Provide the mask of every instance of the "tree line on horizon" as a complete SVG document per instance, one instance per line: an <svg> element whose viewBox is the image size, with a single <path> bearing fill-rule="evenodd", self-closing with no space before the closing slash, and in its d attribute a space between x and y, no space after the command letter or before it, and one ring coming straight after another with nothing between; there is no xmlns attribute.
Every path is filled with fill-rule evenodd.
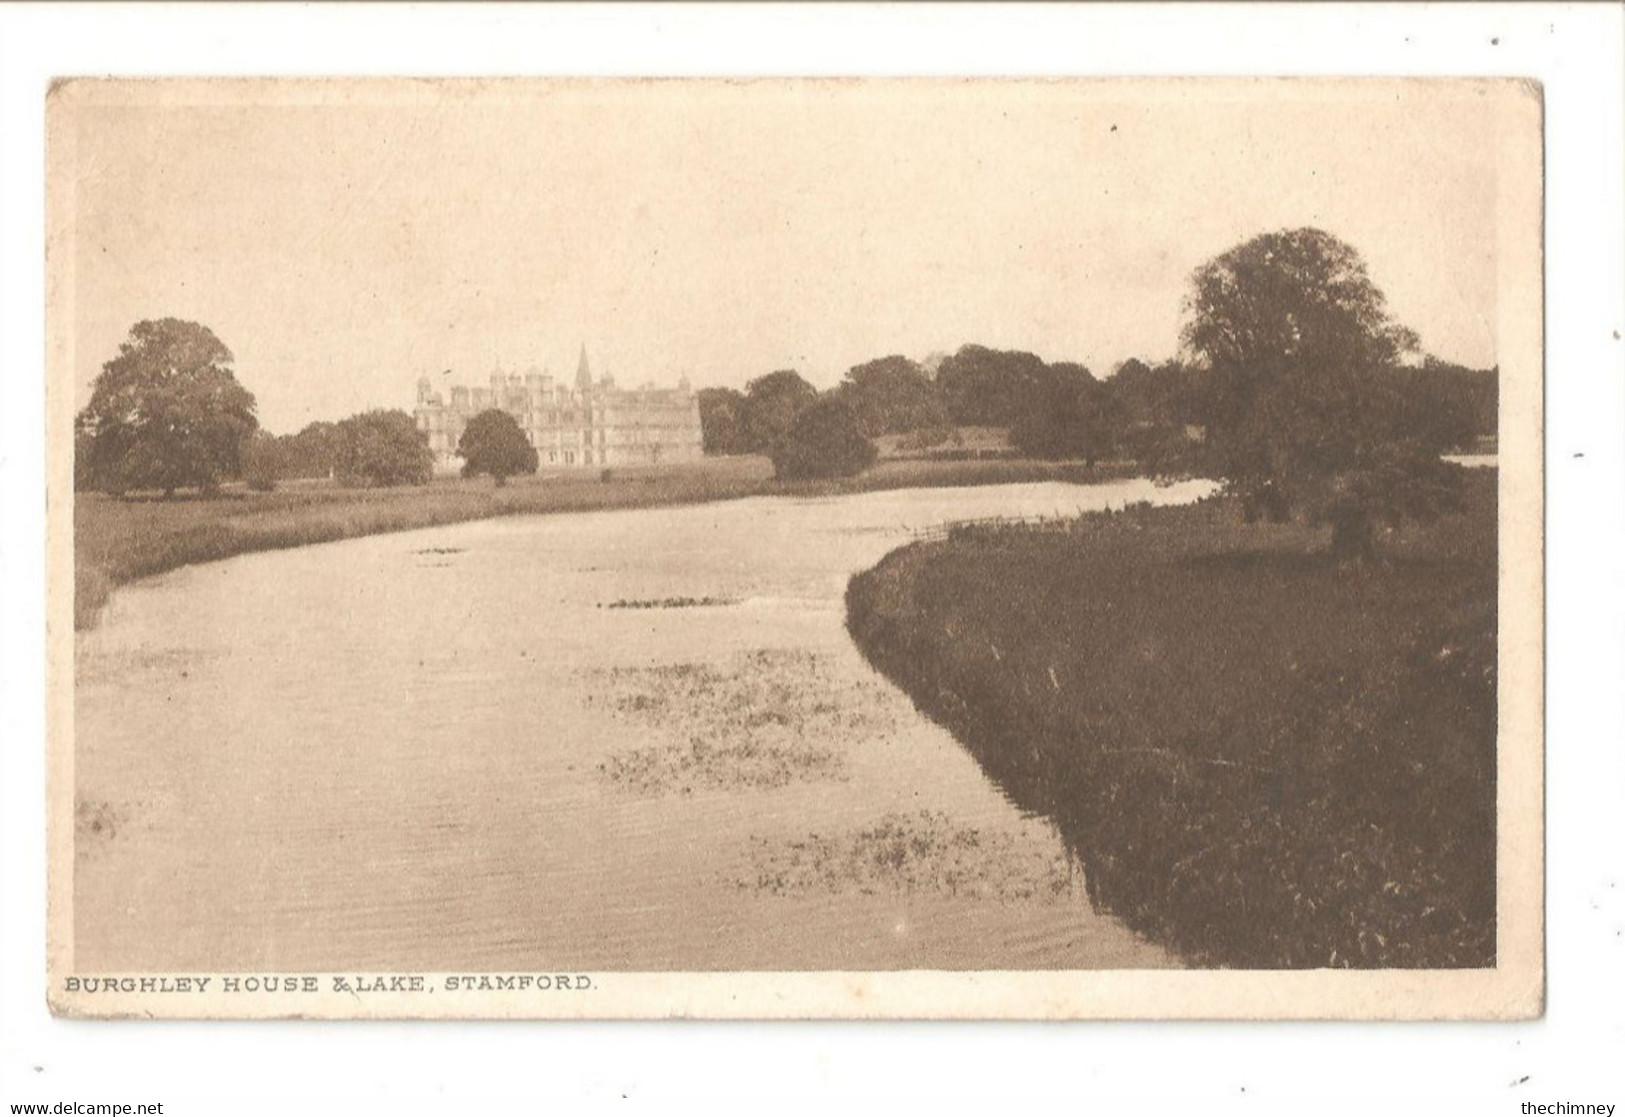
<svg viewBox="0 0 1625 1117"><path fill-rule="evenodd" d="M1191 441L1203 435L1214 415L1205 371L1189 362L1170 360L1151 365L1134 358L1121 363L1109 378L1097 379L1086 366L1071 362L1047 363L1033 353L967 344L933 366L896 354L854 366L835 388L821 392L793 370L780 370L752 380L744 391L708 387L697 392L706 454L762 454L776 459L782 475L800 477L851 471L846 466L873 461L851 437L852 426L866 440L903 435L907 453L945 458L961 453L950 446L956 427L1008 429L1011 456L1053 460L1126 459L1165 469L1194 465ZM295 434L275 435L257 429L242 447L241 475L252 484L285 479L345 478L375 485L420 483L428 466L409 448L411 417L403 411L373 411L338 422L313 421ZM1434 440L1445 450L1465 449L1496 431L1497 369L1475 370L1428 357L1419 367L1393 369L1397 392L1435 428ZM521 432L504 427L473 446L472 471L507 475L537 471L523 456ZM826 405L809 417L826 429L783 444L799 416L816 402ZM486 450L487 440L502 448L514 442L511 453Z"/></svg>
<svg viewBox="0 0 1625 1117"><path fill-rule="evenodd" d="M1159 364L1127 360L1103 380L1075 362L1048 363L1032 353L966 345L932 369L897 355L854 366L836 387L821 394L791 369L752 380L742 392L716 388L701 394L706 449L714 453L767 452L776 458L795 437L801 415L820 407L840 412L864 442L886 434L904 434L906 448L927 452L957 426L1003 427L1015 455L1050 459L1133 460L1145 473L1199 475L1221 479L1249 521L1300 518L1331 527L1331 551L1342 560L1374 554L1379 528L1432 519L1461 505L1461 468L1443 459L1497 433L1499 369L1472 370L1423 354L1417 334L1394 319L1357 249L1320 229L1306 227L1261 234L1207 261L1192 273L1180 338L1182 358Z"/></svg>
<svg viewBox="0 0 1625 1117"><path fill-rule="evenodd" d="M1004 428L1015 454L1048 459L1134 459L1146 472L1199 474L1223 480L1249 519L1300 516L1332 527L1332 549L1350 557L1372 552L1376 526L1430 518L1453 506L1460 492L1460 471L1440 458L1496 431L1499 370L1471 370L1422 355L1418 335L1393 319L1358 250L1318 228L1263 233L1207 261L1192 274L1180 340L1183 359L1158 363L1128 360L1103 380L1077 362L1047 363L1033 353L966 345L933 368L894 354L855 366L826 393L787 368L753 379L743 391L713 387L698 394L704 443L708 453L766 453L782 479L852 475L876 460L875 438L900 435L911 450L934 454L961 427ZM425 437L405 411L371 411L281 437L259 431L253 396L234 378L231 352L206 326L169 318L139 322L102 371L75 425L75 487L107 491L213 489L223 480L243 476L255 487L272 487L278 478L329 475L344 484L383 485L427 482L432 461ZM508 423L492 423L502 452L490 457L460 444L467 472L524 472Z"/></svg>
<svg viewBox="0 0 1625 1117"><path fill-rule="evenodd" d="M697 392L706 454L771 454L802 411L820 400L844 405L866 439L902 434L905 454L952 456L956 451L945 447L959 426L1007 429L1011 456L1052 460L1125 459L1167 467L1176 467L1215 420L1212 376L1196 363L1174 359L1152 364L1133 358L1120 363L1109 377L1097 378L1086 366L1072 362L1049 363L1031 352L966 344L953 354L929 364L893 354L852 367L835 387L821 392L792 369L779 370L751 380L744 389L705 388ZM1462 450L1495 433L1498 410L1498 369L1475 370L1428 356L1414 368L1396 365L1384 372L1396 394L1443 451Z"/></svg>

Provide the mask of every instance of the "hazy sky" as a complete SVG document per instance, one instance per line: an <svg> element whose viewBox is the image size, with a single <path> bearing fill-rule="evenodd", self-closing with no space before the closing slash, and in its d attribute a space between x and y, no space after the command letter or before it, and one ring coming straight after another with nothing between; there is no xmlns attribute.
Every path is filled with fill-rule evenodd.
<svg viewBox="0 0 1625 1117"><path fill-rule="evenodd" d="M117 87L74 105L73 336L79 398L137 319L172 316L204 322L235 352L237 377L257 396L262 424L278 433L373 406L412 407L416 376L482 383L495 365L572 375L579 346L620 381L737 386L775 368L793 367L822 388L864 359L899 352L918 358L972 341L1083 362L1102 374L1130 355L1156 360L1175 353L1187 278L1202 261L1259 232L1315 224L1359 248L1398 318L1419 331L1427 351L1477 367L1495 363L1496 100L1483 85L1266 83L871 83L401 83L358 90L333 85Z"/></svg>

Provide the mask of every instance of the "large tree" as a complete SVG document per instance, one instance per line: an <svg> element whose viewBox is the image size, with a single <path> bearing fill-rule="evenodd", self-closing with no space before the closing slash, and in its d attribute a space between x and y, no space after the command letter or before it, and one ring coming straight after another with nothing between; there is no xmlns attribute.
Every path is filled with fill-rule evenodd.
<svg viewBox="0 0 1625 1117"><path fill-rule="evenodd" d="M1439 460L1440 445L1415 399L1405 393L1405 366L1417 352L1417 335L1391 318L1384 298L1355 248L1318 229L1303 228L1260 235L1208 261L1195 271L1187 300L1183 344L1209 376L1207 462L1240 495L1249 514L1279 519L1297 510L1332 526L1332 548L1342 558L1370 554L1377 524L1435 515L1453 500L1458 471Z"/></svg>
<svg viewBox="0 0 1625 1117"><path fill-rule="evenodd" d="M847 403L833 395L818 399L797 413L789 429L774 445L772 456L776 478L788 480L853 476L868 468L877 458L876 448L864 434L858 415Z"/></svg>
<svg viewBox="0 0 1625 1117"><path fill-rule="evenodd" d="M701 389L697 396L701 424L704 453L725 455L749 452L743 422L747 398L737 389L713 387Z"/></svg>
<svg viewBox="0 0 1625 1117"><path fill-rule="evenodd" d="M1498 424L1498 369L1474 370L1429 355L1413 374L1414 392L1439 425L1440 438L1450 441L1452 449L1469 450L1478 438L1495 438Z"/></svg>
<svg viewBox="0 0 1625 1117"><path fill-rule="evenodd" d="M500 409L489 409L471 417L459 440L457 454L464 459L463 477L489 474L497 486L502 486L511 475L535 473L539 466L539 456L512 415Z"/></svg>
<svg viewBox="0 0 1625 1117"><path fill-rule="evenodd" d="M1133 357L1121 363L1107 381L1128 425L1168 428L1207 424L1207 407L1202 396L1206 375L1175 360L1151 366Z"/></svg>
<svg viewBox="0 0 1625 1117"><path fill-rule="evenodd" d="M1022 409L1011 426L1010 441L1025 456L1053 459L1081 459L1091 464L1116 450L1122 434L1123 422L1120 405L1108 387L1095 379L1085 366L1064 362L1045 366L1037 384L1027 392Z"/></svg>
<svg viewBox="0 0 1625 1117"><path fill-rule="evenodd" d="M367 411L337 423L338 451L334 471L341 484L368 486L420 485L427 483L432 473L433 457L425 433L419 430L411 415L397 409Z"/></svg>
<svg viewBox="0 0 1625 1117"><path fill-rule="evenodd" d="M1205 437L1209 419L1206 398L1209 377L1205 371L1174 360L1152 366L1134 358L1124 361L1103 385L1108 391L1122 425L1118 449L1150 472L1189 472L1200 455L1199 439Z"/></svg>
<svg viewBox="0 0 1625 1117"><path fill-rule="evenodd" d="M867 436L946 428L950 422L948 411L936 387L921 366L900 354L869 361L850 369L837 390L855 412Z"/></svg>
<svg viewBox="0 0 1625 1117"><path fill-rule="evenodd" d="M965 425L1009 427L1031 406L1032 401L1044 391L1047 382L1045 361L1031 352L994 350L977 344L967 344L941 362L935 383L955 423Z"/></svg>
<svg viewBox="0 0 1625 1117"><path fill-rule="evenodd" d="M340 453L341 439L337 424L325 421L313 421L296 434L278 439L285 444L289 471L285 476L296 477L327 477L332 475Z"/></svg>
<svg viewBox="0 0 1625 1117"><path fill-rule="evenodd" d="M184 486L208 490L241 470L240 447L257 428L254 397L234 379L231 351L206 327L194 322L168 318L135 323L117 356L105 363L93 386L91 399L76 421L76 474L87 486L115 493L133 489L157 489L169 494Z"/></svg>
<svg viewBox="0 0 1625 1117"><path fill-rule="evenodd" d="M747 384L742 422L745 445L750 452L772 454L775 446L787 433L797 414L817 399L817 390L793 370L779 370L754 379Z"/></svg>
<svg viewBox="0 0 1625 1117"><path fill-rule="evenodd" d="M286 458L286 440L261 429L244 439L239 450L241 473L249 488L256 491L273 491L279 480L289 476Z"/></svg>

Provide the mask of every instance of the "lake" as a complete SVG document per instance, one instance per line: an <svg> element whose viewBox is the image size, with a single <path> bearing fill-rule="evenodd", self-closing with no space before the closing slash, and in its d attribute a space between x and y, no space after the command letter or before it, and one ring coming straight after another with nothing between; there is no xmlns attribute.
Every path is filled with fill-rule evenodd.
<svg viewBox="0 0 1625 1117"><path fill-rule="evenodd" d="M1209 483L1124 482L888 491L817 499L763 498L672 508L488 520L254 555L177 571L118 590L96 631L78 635L76 705L75 971L808 970L1111 968L1171 966L1178 961L1088 907L1080 872L1049 822L1017 811L946 731L925 719L863 661L843 630L846 579L936 524L995 516L1068 515L1141 500L1176 504L1203 495Z"/></svg>

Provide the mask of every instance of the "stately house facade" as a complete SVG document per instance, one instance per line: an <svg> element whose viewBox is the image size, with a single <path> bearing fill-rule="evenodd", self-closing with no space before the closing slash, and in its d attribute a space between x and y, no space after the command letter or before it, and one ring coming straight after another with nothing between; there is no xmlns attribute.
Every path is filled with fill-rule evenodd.
<svg viewBox="0 0 1625 1117"><path fill-rule="evenodd" d="M451 472L461 467L455 451L467 422L482 411L498 407L512 415L538 452L541 469L675 463L699 460L703 453L697 398L685 377L674 390L647 385L633 389L619 388L609 376L593 381L583 346L573 387L555 383L552 376L532 370L526 374L494 372L487 387L451 386L445 399L427 375L418 381L415 415L418 427L427 435L438 471Z"/></svg>

